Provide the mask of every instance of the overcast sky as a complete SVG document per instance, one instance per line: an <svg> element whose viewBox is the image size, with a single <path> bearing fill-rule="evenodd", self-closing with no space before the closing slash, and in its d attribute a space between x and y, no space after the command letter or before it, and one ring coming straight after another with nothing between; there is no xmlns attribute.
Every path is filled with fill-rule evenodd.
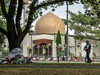
<svg viewBox="0 0 100 75"><path fill-rule="evenodd" d="M66 11L65 13L67 6L65 5L63 6L57 7L55 11L53 12L52 11L51 7L50 9L49 7L48 10L41 10L43 11L43 15L48 14L46 13L51 12L54 13L56 15L62 19L62 18L66 19L67 15L66 17ZM76 4L72 5L69 5L69 10L73 12L74 13L78 13L78 11L82 11L80 12L84 13L83 5L81 4ZM69 29L69 34L72 35L74 35L74 30L70 31ZM40 17L38 17L38 19L31 25L35 25L37 21ZM34 30L34 26L32 29ZM69 17L70 19L70 16Z"/></svg>

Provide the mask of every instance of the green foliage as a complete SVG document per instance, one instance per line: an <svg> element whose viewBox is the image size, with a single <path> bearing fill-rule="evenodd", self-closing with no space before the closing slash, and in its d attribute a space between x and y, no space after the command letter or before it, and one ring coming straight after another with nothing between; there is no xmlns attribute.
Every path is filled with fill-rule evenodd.
<svg viewBox="0 0 100 75"><path fill-rule="evenodd" d="M1 6L0 6L0 26L3 29L7 31L6 21L4 16L1 10ZM0 32L0 46L4 43L5 35L3 33ZM6 4L6 10L8 10L8 4L9 4L9 0L5 0L5 4ZM8 11L7 12L8 12ZM1 48L1 47L0 48Z"/></svg>
<svg viewBox="0 0 100 75"><path fill-rule="evenodd" d="M69 11L70 17L69 23L71 31L73 28L75 31L75 35L78 35L73 37L76 37L74 38L81 40L85 38L88 39L93 39L97 40L98 39L99 41L100 37L100 33L99 35L100 29L98 27L100 23L100 20L99 19L96 15L92 16L88 16L86 13L82 14L79 10L78 14L74 13L73 13Z"/></svg>
<svg viewBox="0 0 100 75"><path fill-rule="evenodd" d="M3 49L1 49L2 53L2 57L8 56L9 52Z"/></svg>
<svg viewBox="0 0 100 75"><path fill-rule="evenodd" d="M0 6L0 27L7 31L7 25L6 25L6 20L5 20L4 14L2 13L2 11L1 11L1 6ZM7 13L8 13L8 10L9 10L9 3L10 3L10 0L5 0L5 8ZM0 5L1 5L1 4Z"/></svg>
<svg viewBox="0 0 100 75"><path fill-rule="evenodd" d="M59 46L60 43L61 45L61 37L59 29L57 35L56 39L56 43L57 47L55 48L57 48L57 52L58 62L59 64L59 58L61 55L61 50Z"/></svg>
<svg viewBox="0 0 100 75"><path fill-rule="evenodd" d="M57 47L60 43L61 45L61 37L59 29L58 31L56 39L56 41Z"/></svg>
<svg viewBox="0 0 100 75"><path fill-rule="evenodd" d="M74 29L75 30L75 34L78 36L75 36L77 40L78 39L82 40L83 38L94 39L100 39L100 34L97 34L100 32L100 28L99 30L98 26L100 24L100 20L97 18L99 17L93 16L93 19L92 17L87 15L88 14L82 14L81 12L77 12L79 13L77 14L70 12L69 12L71 16L70 20L69 21L70 25L70 29Z"/></svg>
<svg viewBox="0 0 100 75"><path fill-rule="evenodd" d="M85 10L85 13L90 16L95 15L99 16L97 17L100 18L100 0L81 0L81 2L84 6Z"/></svg>
<svg viewBox="0 0 100 75"><path fill-rule="evenodd" d="M3 44L5 39L5 35L0 32L0 44L2 45Z"/></svg>
<svg viewBox="0 0 100 75"><path fill-rule="evenodd" d="M66 19L62 19L62 20L66 26L66 24L67 23Z"/></svg>
<svg viewBox="0 0 100 75"><path fill-rule="evenodd" d="M5 39L5 35L4 34L0 32L0 44L2 45L3 44ZM3 21L0 17L0 27L3 27L1 28L6 29L5 25L6 25L5 21Z"/></svg>

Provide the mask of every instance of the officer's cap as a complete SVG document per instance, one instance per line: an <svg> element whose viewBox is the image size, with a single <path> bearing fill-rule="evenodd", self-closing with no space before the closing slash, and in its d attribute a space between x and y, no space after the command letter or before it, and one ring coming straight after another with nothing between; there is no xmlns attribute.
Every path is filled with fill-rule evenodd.
<svg viewBox="0 0 100 75"><path fill-rule="evenodd" d="M89 42L87 39L86 42Z"/></svg>

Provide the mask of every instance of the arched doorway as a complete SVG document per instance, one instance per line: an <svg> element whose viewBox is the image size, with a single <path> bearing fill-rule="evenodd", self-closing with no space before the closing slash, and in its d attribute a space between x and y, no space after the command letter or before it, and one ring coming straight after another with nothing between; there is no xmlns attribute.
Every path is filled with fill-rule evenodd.
<svg viewBox="0 0 100 75"><path fill-rule="evenodd" d="M35 49L35 45L33 48L33 56L36 55L39 57L45 56L46 57L53 55L52 54L52 40L42 39L38 39L40 40L33 40L33 42L37 47L36 46L37 49ZM43 55L43 47L40 46L43 45L46 53ZM48 44L51 44L51 46L47 47ZM37 54L35 53L38 52ZM36 51L34 50L38 50Z"/></svg>
<svg viewBox="0 0 100 75"><path fill-rule="evenodd" d="M46 50L45 46L48 45L46 43L42 43L38 46L40 46L39 51L39 55L41 56L45 56L45 54L43 54L43 50Z"/></svg>
<svg viewBox="0 0 100 75"><path fill-rule="evenodd" d="M44 43L40 43L42 44L39 44L39 46L35 45L34 48L34 56L43 57L48 57L52 55L52 46L50 45L49 47L48 44ZM42 51L45 50L45 53Z"/></svg>

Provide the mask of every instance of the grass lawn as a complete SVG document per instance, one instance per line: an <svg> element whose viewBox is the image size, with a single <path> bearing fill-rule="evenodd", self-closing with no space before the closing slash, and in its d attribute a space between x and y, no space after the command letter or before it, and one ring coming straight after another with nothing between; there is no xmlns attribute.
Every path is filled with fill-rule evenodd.
<svg viewBox="0 0 100 75"><path fill-rule="evenodd" d="M100 68L0 68L0 75L100 75Z"/></svg>

